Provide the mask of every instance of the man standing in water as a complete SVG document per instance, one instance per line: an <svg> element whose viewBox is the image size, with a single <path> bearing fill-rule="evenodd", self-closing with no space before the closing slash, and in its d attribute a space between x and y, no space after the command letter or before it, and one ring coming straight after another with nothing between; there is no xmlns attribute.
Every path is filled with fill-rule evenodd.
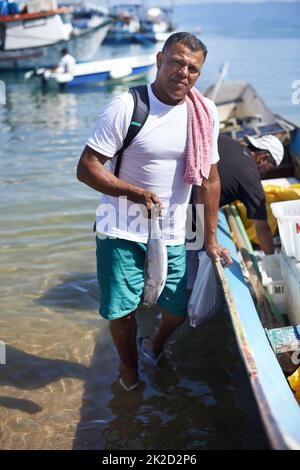
<svg viewBox="0 0 300 470"><path fill-rule="evenodd" d="M161 207L163 231L168 251L168 274L165 287L158 300L162 315L158 329L152 337L141 341L142 352L153 364L157 363L166 341L186 317L188 296L186 286L185 222L187 209L193 184L201 184L203 200L205 207L205 243L207 254L214 260L224 259L227 265L231 263L229 252L217 244L216 234L220 189L217 164L219 158L217 146L218 130L218 118L215 103L196 92L193 88L200 74L207 52L205 45L194 35L187 33L175 33L169 37L162 50L157 55L157 74L154 82L147 87L150 106L149 115L143 127L123 154L119 177L114 176L116 153L122 146L130 124L134 107L133 96L127 92L115 98L101 114L79 160L77 174L78 179L103 194L97 215L105 205L108 212L114 211L107 225L101 224L101 217L97 217L97 269L100 293L100 314L110 321L110 330L121 361L120 383L125 390L132 390L139 385L136 336L137 328L135 313L142 299L144 283L144 267L148 229L147 211L157 204ZM138 225L134 223L136 211L133 202L146 210ZM193 130L189 130L195 115L196 122ZM103 164L110 159L110 167L106 168ZM197 162L192 160L200 149ZM196 151L190 151L196 141Z"/></svg>

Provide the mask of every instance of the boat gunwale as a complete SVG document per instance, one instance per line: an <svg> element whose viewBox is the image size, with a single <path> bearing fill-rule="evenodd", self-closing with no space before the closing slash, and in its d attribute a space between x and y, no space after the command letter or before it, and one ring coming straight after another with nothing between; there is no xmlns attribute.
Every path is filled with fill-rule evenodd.
<svg viewBox="0 0 300 470"><path fill-rule="evenodd" d="M62 14L67 13L71 11L69 8L57 8L59 9L48 10L50 11L45 11L30 13L21 13L13 15L0 15L0 23L9 23L14 22L27 21L41 18L45 17L49 17Z"/></svg>
<svg viewBox="0 0 300 470"><path fill-rule="evenodd" d="M287 420L284 424L278 422L275 417L274 406L278 403L278 399L284 396L285 400L282 400L283 405L288 402L297 412L295 418L292 412L287 413L287 408L284 408L284 415L285 421L289 415L294 419L300 420L300 409L270 345L262 325L261 325L258 314L249 290L247 296L243 297L243 309L247 308L247 313L252 314L254 309L256 317L251 319L252 324L250 326L248 318L248 331L238 307L240 292L234 293L234 273L231 279L231 269L227 267L224 271L222 267L218 269L218 273L236 338L238 347L248 373L249 379L271 447L277 450L300 449L300 425L296 439L292 438L283 428L288 426ZM222 245L229 248L239 271L239 280L246 284L237 255L237 250L230 235L229 226L224 212L219 210L218 237ZM266 366L268 368L272 367L276 374L281 376L281 383L275 384L281 393L277 396L275 391L274 384L264 381L264 374ZM265 338L263 348L266 353L263 359L260 354L261 346L256 345L253 337L254 331L258 324L260 328L257 340ZM268 392L272 392L270 397Z"/></svg>

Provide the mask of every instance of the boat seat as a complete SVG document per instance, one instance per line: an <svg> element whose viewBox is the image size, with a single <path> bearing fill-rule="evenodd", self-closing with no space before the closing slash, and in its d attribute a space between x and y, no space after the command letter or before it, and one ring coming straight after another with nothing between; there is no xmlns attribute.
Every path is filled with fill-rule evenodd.
<svg viewBox="0 0 300 470"><path fill-rule="evenodd" d="M272 134L276 135L279 133L284 133L288 132L280 125L274 122L274 124L268 125L248 127L241 127L236 129L232 128L224 128L224 134L239 140L243 140L244 136L259 136L263 135Z"/></svg>
<svg viewBox="0 0 300 470"><path fill-rule="evenodd" d="M222 134L235 139L239 140L243 140L243 137L247 135L249 136L253 136L257 135L256 131L252 128L239 128L237 129L225 129L224 132L222 131L221 130Z"/></svg>
<svg viewBox="0 0 300 470"><path fill-rule="evenodd" d="M261 126L259 128L260 132L262 135L269 134L275 134L279 132L284 132L286 131L281 125L277 123L273 123L273 124Z"/></svg>

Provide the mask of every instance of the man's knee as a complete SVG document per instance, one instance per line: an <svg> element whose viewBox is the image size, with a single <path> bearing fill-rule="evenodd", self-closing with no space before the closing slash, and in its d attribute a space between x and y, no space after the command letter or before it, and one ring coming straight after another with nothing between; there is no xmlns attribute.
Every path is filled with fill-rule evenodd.
<svg viewBox="0 0 300 470"><path fill-rule="evenodd" d="M125 325L130 321L134 320L135 316L135 312L131 312L131 313L125 316L111 320L110 319L110 323L114 325L114 326L121 325Z"/></svg>
<svg viewBox="0 0 300 470"><path fill-rule="evenodd" d="M186 318L186 315L180 315L176 316L172 314L165 310L162 310L162 316L165 321L166 322L171 323L178 326L184 322Z"/></svg>
<svg viewBox="0 0 300 470"><path fill-rule="evenodd" d="M175 322L177 325L178 326L182 324L182 322L183 324L186 318L186 316L182 316L178 317L173 316L173 318Z"/></svg>

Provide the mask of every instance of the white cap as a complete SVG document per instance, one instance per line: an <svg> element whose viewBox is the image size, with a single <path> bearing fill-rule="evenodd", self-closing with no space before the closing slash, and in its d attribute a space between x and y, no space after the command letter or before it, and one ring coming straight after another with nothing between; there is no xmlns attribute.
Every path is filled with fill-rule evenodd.
<svg viewBox="0 0 300 470"><path fill-rule="evenodd" d="M251 144L254 147L261 150L265 150L269 151L273 158L277 166L279 166L283 158L284 154L284 148L282 144L278 138L272 135L266 135L261 137L255 137L245 136L244 139L247 143Z"/></svg>

